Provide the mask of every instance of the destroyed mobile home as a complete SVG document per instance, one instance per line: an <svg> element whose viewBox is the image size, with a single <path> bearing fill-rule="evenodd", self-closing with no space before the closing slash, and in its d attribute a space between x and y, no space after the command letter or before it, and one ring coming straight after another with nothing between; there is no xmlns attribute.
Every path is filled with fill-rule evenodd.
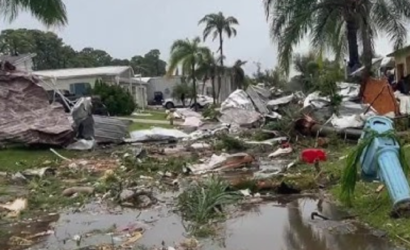
<svg viewBox="0 0 410 250"><path fill-rule="evenodd" d="M71 103L73 107L70 111L70 113L66 113L62 105L58 103L49 104L49 98L47 93L42 87L38 85L40 79L33 75L21 72L2 72L0 76L0 94L1 92L0 104L2 111L0 115L0 144L5 145L10 143L14 144L18 143L28 145L44 145L65 147L66 146L70 149L91 149L95 143L121 143L128 133L128 127L130 122L113 118L100 116L92 115L91 110L91 98L81 98L74 103ZM64 98L64 101L71 102L70 100Z"/></svg>
<svg viewBox="0 0 410 250"><path fill-rule="evenodd" d="M320 147L327 143L324 137L335 133L344 138L358 139L362 134L368 117L385 116L396 119L399 114L408 115L407 97L395 93L383 82L374 80L364 92L364 104L357 101L359 85L339 82L339 94L343 100L337 110L331 104L329 98L316 92L305 95L301 92L285 93L277 89L267 89L262 84L234 91L215 111L215 117L207 117L190 109L177 109L169 112L168 118L183 121L173 128L156 127L128 132L130 121L113 117L93 115L91 99L87 97L72 101L60 96L70 109L67 113L60 103L49 103L46 91L37 84L42 79L19 72L7 72L0 77L0 105L5 112L0 113L0 144L5 146L9 144L42 145L85 151L92 149L101 155L84 156L79 153L79 158L70 158L53 151L62 160L57 167L44 166L13 172L9 177L14 182L23 182L34 186L30 191L30 200L14 197L7 203L0 202L0 208L5 209L8 217L15 218L21 212L28 209L37 195L45 195L49 199L61 196L70 201L85 196L95 198L94 202L101 206L102 201L113 202L118 206L142 210L156 206L166 207L172 204L180 210L182 216L193 223L205 222L204 217L222 213L223 206L241 198L240 205L256 204L276 198L275 194L299 194L306 190L322 189L335 180L321 164L330 160L330 153ZM105 249L125 249L141 239L147 228L136 228L124 223L110 232L120 248L100 248ZM56 189L48 194L40 184L34 185L30 181L56 177L59 187L51 185L50 189ZM194 189L205 180L210 180L223 194L205 195L202 185L198 191ZM163 185L170 189L179 189L178 199L173 198L162 202L159 190ZM315 149L298 144L300 136L318 136ZM214 205L199 212L194 209L197 202L198 197L187 195L188 191L198 195L201 200ZM25 237L31 240L26 246L37 243L33 238L42 238L53 233L51 228ZM90 234L74 232L69 241L87 241ZM118 223L134 221L139 217L132 213L132 217L124 218ZM105 144L122 144L110 151L105 151ZM54 204L48 204L48 211L59 212ZM301 162L309 167L299 169L295 166ZM66 222L62 222L63 226L55 227L56 231L63 230ZM301 171L311 171L308 179ZM75 244L64 246L73 250ZM196 248L172 248L167 249L200 249ZM229 201L221 201L224 194ZM102 223L106 218L97 217ZM74 173L82 177L76 180Z"/></svg>

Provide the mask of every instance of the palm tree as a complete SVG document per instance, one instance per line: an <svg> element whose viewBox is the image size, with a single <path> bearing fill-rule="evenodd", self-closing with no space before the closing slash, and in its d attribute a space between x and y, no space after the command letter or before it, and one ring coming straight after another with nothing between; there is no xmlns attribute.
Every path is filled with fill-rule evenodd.
<svg viewBox="0 0 410 250"><path fill-rule="evenodd" d="M231 72L232 82L236 88L240 89L244 88L246 77L245 73L242 67L244 65L248 62L246 61L237 60L234 64L232 68L230 70Z"/></svg>
<svg viewBox="0 0 410 250"><path fill-rule="evenodd" d="M206 15L199 21L198 25L205 24L205 27L203 31L203 39L206 40L211 34L213 40L219 37L219 48L218 50L220 54L220 66L218 73L218 88L220 91L221 85L221 78L224 73L224 66L223 41L224 43L223 37L224 33L228 38L230 38L237 35L237 30L233 27L239 24L238 20L233 16L225 17L222 12L217 12L219 13L214 13ZM218 92L218 98L219 96L219 90Z"/></svg>
<svg viewBox="0 0 410 250"><path fill-rule="evenodd" d="M28 11L36 18L41 22L47 26L60 25L64 25L68 22L67 18L67 14L65 5L62 0L41 0L41 4L40 1L28 0L0 0L0 12L4 17L9 19L9 21L13 21L18 15L20 11Z"/></svg>
<svg viewBox="0 0 410 250"><path fill-rule="evenodd" d="M197 104L196 75L198 66L202 64L207 58L209 58L211 53L208 47L203 46L202 47L200 43L201 41L199 37L197 37L191 40L187 39L183 40L177 40L172 44L171 49L169 64L167 75L172 75L180 64L182 67L182 71L189 74L192 81L193 86L194 98L194 106L197 111Z"/></svg>
<svg viewBox="0 0 410 250"><path fill-rule="evenodd" d="M217 63L218 59L217 59L211 54L210 54L198 65L197 72L197 76L201 77L203 82L204 82L203 87L204 88L206 81L211 80L213 102L213 104L216 104L216 97L215 78L217 73L218 67ZM202 91L203 92L204 89L203 88Z"/></svg>
<svg viewBox="0 0 410 250"><path fill-rule="evenodd" d="M267 17L271 19L271 36L278 44L280 65L289 73L290 63L294 47L310 33L312 45L320 51L329 50L333 51L338 59L348 50L349 54L349 66L350 70L354 70L360 64L359 57L359 51L358 40L362 41L364 57L364 64L366 67L366 71L370 72L373 51L372 50L373 40L376 36L378 32L386 33L394 44L395 49L402 47L406 40L406 33L405 20L410 20L410 1L406 0L380 0L376 1L366 0L348 0L344 1L334 0L285 0L281 1L265 0L265 6Z"/></svg>

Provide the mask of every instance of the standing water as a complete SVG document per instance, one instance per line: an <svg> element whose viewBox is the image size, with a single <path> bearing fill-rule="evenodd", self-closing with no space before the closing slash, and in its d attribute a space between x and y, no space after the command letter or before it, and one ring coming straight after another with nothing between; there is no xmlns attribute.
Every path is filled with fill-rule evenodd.
<svg viewBox="0 0 410 250"><path fill-rule="evenodd" d="M335 206L322 200L303 198L282 202L273 202L243 207L240 211L222 225L218 235L207 239L199 239L203 249L208 250L337 250L397 250L384 238L377 237L374 232L345 219L346 215L337 210ZM110 244L119 246L130 237L126 232L128 228L142 227L144 231L141 238L134 244L150 249L154 247L160 247L162 242L167 246L173 246L182 241L188 236L178 215L170 211L170 207L164 206L140 212L133 210L108 210L94 204L88 206L80 212L75 213L61 214L53 225L54 234L48 236L40 243L29 248L39 250L50 249L97 249L86 246L97 246L103 244ZM317 212L329 218L329 221L319 218L311 219L311 212ZM81 236L80 246L72 240L75 235ZM35 223L29 228L36 229ZM43 222L40 230L45 230ZM0 249L9 249L4 245ZM23 247L17 249L28 249Z"/></svg>

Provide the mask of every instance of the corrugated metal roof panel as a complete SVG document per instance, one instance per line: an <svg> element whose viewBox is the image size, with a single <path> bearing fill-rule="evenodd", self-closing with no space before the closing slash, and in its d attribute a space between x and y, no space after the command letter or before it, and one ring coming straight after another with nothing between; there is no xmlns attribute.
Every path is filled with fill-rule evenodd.
<svg viewBox="0 0 410 250"><path fill-rule="evenodd" d="M74 68L66 69L50 70L36 71L32 73L38 76L49 77L54 77L58 79L71 78L77 77L98 76L98 75L105 76L115 76L120 74L132 68L128 66L105 66L107 67L85 68Z"/></svg>

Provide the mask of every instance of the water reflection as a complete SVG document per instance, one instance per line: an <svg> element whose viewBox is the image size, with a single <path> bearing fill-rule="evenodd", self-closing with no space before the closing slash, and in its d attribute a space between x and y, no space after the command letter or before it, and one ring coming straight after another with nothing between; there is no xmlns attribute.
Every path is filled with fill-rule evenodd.
<svg viewBox="0 0 410 250"><path fill-rule="evenodd" d="M371 235L370 232L354 225L346 221L336 221L345 216L336 207L324 201L320 201L312 199L299 199L287 203L286 207L278 207L277 204L263 204L259 206L259 213L252 213L250 211L240 218L229 220L226 227L229 232L226 241L226 249L243 249L262 250L266 249L277 250L343 250L347 249L352 250L393 250L394 248L385 239L381 239ZM324 221L320 219L312 221L309 216L313 211L317 211L334 220Z"/></svg>

